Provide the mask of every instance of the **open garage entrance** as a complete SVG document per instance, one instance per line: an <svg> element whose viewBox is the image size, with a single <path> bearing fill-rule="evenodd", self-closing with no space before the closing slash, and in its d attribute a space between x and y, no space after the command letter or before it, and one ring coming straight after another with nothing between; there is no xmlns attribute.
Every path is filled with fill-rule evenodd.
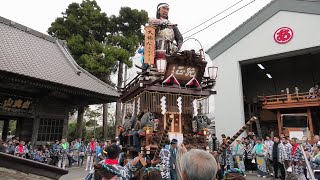
<svg viewBox="0 0 320 180"><path fill-rule="evenodd" d="M320 83L320 52L317 48L298 52L290 52L285 54L245 61L241 62L241 69L243 89L245 118L247 120L254 115L259 116L259 123L253 125L251 130L260 136L284 134L288 136L290 131L298 131L307 126L307 133L312 134L319 134L320 128L320 96L310 97L309 89ZM297 115L296 118L290 117L286 115ZM307 123L300 123L306 118ZM307 118L300 117L300 115L305 117Z"/></svg>

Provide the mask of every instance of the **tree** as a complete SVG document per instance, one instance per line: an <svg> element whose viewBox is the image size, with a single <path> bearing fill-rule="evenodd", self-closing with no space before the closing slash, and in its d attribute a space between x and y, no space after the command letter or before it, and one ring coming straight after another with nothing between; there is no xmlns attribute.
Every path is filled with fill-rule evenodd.
<svg viewBox="0 0 320 180"><path fill-rule="evenodd" d="M9 125L8 131L11 132L11 136L13 134L14 135L16 131L16 129L17 121L15 120L10 120Z"/></svg>
<svg viewBox="0 0 320 180"><path fill-rule="evenodd" d="M72 141L80 137L77 136L76 130L77 126L77 123L76 122L72 122L68 124L68 140ZM84 140L85 140L87 132L86 131L86 125L84 121L82 124L82 134L81 138Z"/></svg>
<svg viewBox="0 0 320 180"><path fill-rule="evenodd" d="M130 56L133 56L138 44L143 40L143 35L141 32L141 22L147 23L148 15L146 12L142 12L142 13L137 10L133 10L128 7L123 7L120 11L118 17L111 15L110 22L113 26L111 34L107 36L109 42L115 46L119 46L131 53ZM118 73L118 79L117 85L120 89L124 81L123 78L123 68L125 61L125 59L119 60ZM122 123L121 114L121 101L119 100L116 105L116 127Z"/></svg>
<svg viewBox="0 0 320 180"><path fill-rule="evenodd" d="M131 67L132 64L128 57L133 56L136 49L143 38L143 35L140 30L142 25L143 25L147 22L148 16L147 12L141 9L141 11L127 7L120 8L119 16L112 15L111 17L107 17L107 13L103 13L95 0L84 0L81 4L75 3L71 3L61 17L59 17L53 22L48 30L48 34L50 35L67 41L67 45L72 55L79 65L102 80L109 83L109 77L112 72L116 72L119 62L123 63Z"/></svg>
<svg viewBox="0 0 320 180"><path fill-rule="evenodd" d="M110 84L110 75L116 72L119 66L119 72L122 72L123 63L124 64L131 68L132 62L128 59L133 55L143 38L143 35L140 30L142 25L146 23L148 19L148 15L146 11L142 10L141 11L127 7L120 8L119 16L112 15L108 18L106 13L102 12L95 0L84 0L81 4L75 3L71 3L61 17L59 17L53 22L48 30L48 34L50 35L67 41L67 45L72 55L79 65L100 79ZM121 76L118 84L121 88L122 78ZM117 117L117 126L121 120ZM104 116L108 116L106 112Z"/></svg>

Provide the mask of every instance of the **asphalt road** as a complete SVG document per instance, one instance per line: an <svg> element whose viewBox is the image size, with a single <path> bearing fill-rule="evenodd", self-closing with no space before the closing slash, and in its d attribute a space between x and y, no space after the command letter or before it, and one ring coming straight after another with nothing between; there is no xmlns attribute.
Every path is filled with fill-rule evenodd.
<svg viewBox="0 0 320 180"><path fill-rule="evenodd" d="M85 169L85 167L70 167L72 168L67 168L65 169L69 171L70 172L66 175L62 176L59 180L84 180L84 178L88 173L90 171L84 171Z"/></svg>
<svg viewBox="0 0 320 180"><path fill-rule="evenodd" d="M89 171L84 171L85 168L83 167L71 167L66 169L70 171L69 172L68 174L61 177L60 180L84 180L84 178L88 172ZM246 177L247 180L260 180L258 179L265 180L270 180L273 178L262 178L257 177L255 173L251 174L248 174Z"/></svg>

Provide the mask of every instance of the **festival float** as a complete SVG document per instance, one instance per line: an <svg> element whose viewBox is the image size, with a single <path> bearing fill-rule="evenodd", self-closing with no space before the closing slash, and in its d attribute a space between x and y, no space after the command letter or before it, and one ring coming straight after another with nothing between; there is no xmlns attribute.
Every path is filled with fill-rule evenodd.
<svg viewBox="0 0 320 180"><path fill-rule="evenodd" d="M126 116L123 126L125 130L124 134L127 140L128 145L134 146L134 135L139 137L141 152L148 154L157 156L164 143L173 138L178 139L178 145L182 143L188 148L196 148L209 150L207 142L208 127L212 121L206 116L209 112L209 97L217 92L212 90L216 83L217 71L218 67L207 67L203 50L202 48L198 51L192 50L177 51L176 47L166 44L168 41L159 39L159 31L165 28L158 26L146 26L145 31L144 54L144 63L137 74L138 75L121 90L121 100L125 105L125 112ZM133 129L138 120L140 123L140 129ZM166 25L166 28L175 25ZM208 76L205 76L205 71L207 71Z"/></svg>

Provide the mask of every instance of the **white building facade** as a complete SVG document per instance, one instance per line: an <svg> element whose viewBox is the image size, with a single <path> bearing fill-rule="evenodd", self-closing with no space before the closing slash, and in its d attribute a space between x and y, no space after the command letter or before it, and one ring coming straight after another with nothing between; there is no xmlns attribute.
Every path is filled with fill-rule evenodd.
<svg viewBox="0 0 320 180"><path fill-rule="evenodd" d="M219 67L217 83L215 87L217 94L214 98L214 108L216 132L218 138L222 133L232 137L245 123L244 109L244 104L241 69L241 64L249 62L258 62L262 60L270 60L277 59L294 54L302 54L315 49L319 49L320 45L320 0L311 1L303 0L274 0L264 8L212 47L206 52L210 57L213 62L213 65Z"/></svg>

